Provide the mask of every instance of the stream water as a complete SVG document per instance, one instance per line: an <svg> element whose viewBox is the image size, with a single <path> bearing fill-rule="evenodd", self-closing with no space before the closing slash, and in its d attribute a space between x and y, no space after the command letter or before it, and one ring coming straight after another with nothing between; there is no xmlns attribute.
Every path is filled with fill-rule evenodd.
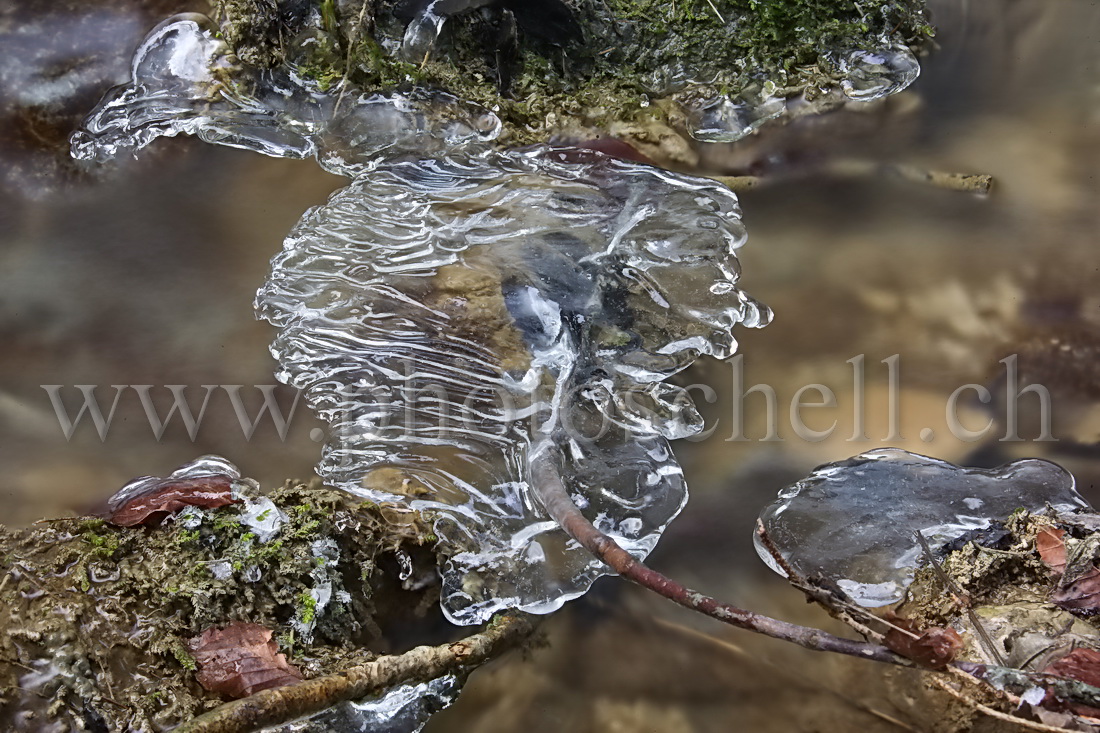
<svg viewBox="0 0 1100 733"><path fill-rule="evenodd" d="M750 243L740 254L743 286L777 313L767 329L738 332L743 360L727 364L705 359L675 378L700 407L701 436L672 444L693 497L654 552L654 562L725 595L800 614L752 550L751 528L760 509L816 465L889 445L966 465L992 467L1024 457L1048 458L1068 468L1086 500L1098 502L1100 418L1096 357L1100 352L1100 259L1095 252L1100 148L1100 10L1085 0L974 3L935 1L938 46L908 91L871 109L800 119L730 144L695 144L690 173L759 173L768 183L739 196ZM254 319L252 301L281 242L304 211L347 182L306 161L273 159L181 138L159 141L138 157L92 175L76 173L65 161L68 133L106 87L128 79L130 52L157 20L180 7L94 3L49 8L6 7L0 15L0 37L15 50L0 77L0 158L5 162L0 193L0 323L6 340L0 368L0 439L6 524L20 524L94 506L136 475L161 475L203 453L224 455L266 486L314 473L324 428L273 376L272 326ZM475 681L454 709L432 723L439 730L595 729L647 718L664 730L720 730L732 709L769 729L769 704L730 660L722 694L691 671L624 654L594 671L571 681L569 649L613 649L631 637L622 631L579 629L562 621L555 668L507 682L522 687L527 701L505 715L492 693L500 678ZM894 166L994 175L995 191L985 198L899 179ZM194 438L177 418L157 434L171 395L170 385L183 385L195 412L210 397ZM66 436L85 397L76 385L92 385L110 425L99 434L88 415ZM659 655L677 650L652 627L637 630ZM250 431L267 394L288 418L285 426L265 415ZM1031 382L1049 392L1049 427L1037 391L1019 394ZM795 400L836 404L791 410ZM51 116L35 111L57 102L62 111ZM671 684L678 673L695 684Z"/></svg>

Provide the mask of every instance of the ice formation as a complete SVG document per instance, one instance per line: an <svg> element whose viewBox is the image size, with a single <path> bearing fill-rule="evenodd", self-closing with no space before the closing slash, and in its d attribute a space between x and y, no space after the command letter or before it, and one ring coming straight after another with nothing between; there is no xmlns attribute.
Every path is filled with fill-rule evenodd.
<svg viewBox="0 0 1100 733"><path fill-rule="evenodd" d="M107 500L107 507L110 512L118 511L128 503L158 489L168 483L215 477L223 477L230 480L233 493L240 501L244 501L247 495L258 493L259 485L251 479L243 478L239 469L225 458L215 455L204 455L179 467L166 477L142 476L129 481Z"/></svg>
<svg viewBox="0 0 1100 733"><path fill-rule="evenodd" d="M736 93L715 93L715 84L681 77L662 81L650 90L657 96L671 95L682 104L691 135L700 141L714 143L735 142L756 131L772 120L816 114L851 102L870 102L902 91L917 79L921 67L913 54L907 47L886 45L874 50L854 50L830 54L825 72L837 82L813 90L812 96L782 88L769 79L761 79L740 87Z"/></svg>
<svg viewBox="0 0 1100 733"><path fill-rule="evenodd" d="M686 499L686 487L668 441L700 430L702 423L686 393L662 381L704 354L725 358L734 352L733 325L763 326L771 314L738 290L736 250L745 240L735 196L722 185L576 149L539 148L382 163L306 215L288 237L256 302L260 314L281 329L273 350L282 367L278 377L304 390L307 401L332 428L318 472L329 484L379 500L399 499L438 518L435 531L454 553L444 573L444 608L456 623L476 623L507 606L547 613L583 591L608 569L568 538L544 510L530 474L533 455L550 463L590 520L638 557L645 557Z"/></svg>
<svg viewBox="0 0 1100 733"><path fill-rule="evenodd" d="M192 134L207 142L239 147L277 157L300 158L315 156L327 170L351 176L378 158L410 152L425 156L491 141L500 131L500 121L489 111L441 93L327 95L295 75L291 68L259 72L236 63L211 20L198 14L181 14L161 23L143 42L134 56L131 84L114 89L97 107L72 140L72 155L79 160L100 161L141 149L158 137Z"/></svg>
<svg viewBox="0 0 1100 733"><path fill-rule="evenodd" d="M872 101L905 89L919 76L920 66L911 50L886 33L866 33L866 47L837 49L823 55L814 65L813 83L807 86L807 76L795 70L747 73L743 66L733 66L725 54L709 54L700 50L687 62L669 51L685 43L676 30L654 31L660 22L640 11L641 17L625 18L590 17L601 43L611 49L620 43L626 44L626 52L642 56L652 68L641 79L646 99L674 100L682 109L689 134L703 142L734 142L752 133L772 119L812 114L847 103ZM445 54L444 28L454 17L494 3L489 0L435 0L424 2L407 27L400 44L400 54L408 61L419 64L432 55ZM721 11L713 2L710 6L726 29L712 29L715 37L735 39L742 21L737 8L727 6ZM568 9L563 4L561 24L552 35L562 42L573 33L580 34ZM670 22L677 12L669 7ZM642 42L641 36L660 39ZM517 10L523 3L513 3L512 10ZM583 12L591 12L595 3Z"/></svg>
<svg viewBox="0 0 1100 733"><path fill-rule="evenodd" d="M994 469L967 468L897 449L879 449L836 463L821 466L809 476L781 492L777 500L760 516L769 537L796 572L837 582L856 602L869 607L886 605L900 600L922 561L922 549L915 533L921 532L934 550L968 530L987 528L992 521L1005 519L1018 508L1040 512L1050 507L1062 513L1090 507L1076 491L1073 477L1058 465L1037 459L1020 460ZM757 539L757 552L774 571L784 573Z"/></svg>
<svg viewBox="0 0 1100 733"><path fill-rule="evenodd" d="M288 238L257 298L257 311L281 330L272 351L280 361L279 378L304 390L308 402L331 426L319 472L330 484L377 500L396 500L436 517L436 532L451 554L444 575L443 607L456 623L476 623L509 606L543 613L582 593L606 568L568 538L543 509L531 471L554 471L591 522L640 558L645 556L686 500L685 482L668 443L702 428L688 395L664 381L702 355L727 357L736 349L732 328L766 324L771 313L739 291L736 249L745 241L736 198L720 184L586 151L542 146L501 152L488 145L500 132L500 121L486 109L437 93L366 95L343 89L328 94L298 75L293 63L264 72L239 65L208 18L183 14L158 25L135 54L131 83L108 94L73 140L74 157L95 161L139 149L158 137L183 134L281 157L315 156L327 169L355 178L325 205L309 211ZM730 98L701 99L692 116L696 134L711 140L735 139L790 110L783 91L765 81ZM919 71L907 49L841 53L834 60L847 99L870 99L902 89ZM708 70L668 71L660 83L675 94L716 82ZM443 7L433 1L409 27L414 35L441 27ZM447 4L448 12L478 3Z"/></svg>
<svg viewBox="0 0 1100 733"><path fill-rule="evenodd" d="M316 731L341 731L345 733L418 733L433 714L447 707L456 699L462 683L452 674L431 681L398 685L381 694L362 700L343 703L290 724L264 729L264 733L312 733Z"/></svg>

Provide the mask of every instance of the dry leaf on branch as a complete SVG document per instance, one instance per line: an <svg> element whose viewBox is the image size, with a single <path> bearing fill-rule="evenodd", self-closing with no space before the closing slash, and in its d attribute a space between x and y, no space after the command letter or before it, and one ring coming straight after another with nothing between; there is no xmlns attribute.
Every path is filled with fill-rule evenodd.
<svg viewBox="0 0 1100 733"><path fill-rule="evenodd" d="M1050 600L1057 606L1080 616L1090 616L1100 613L1100 570L1093 566L1087 573L1063 588L1056 589L1051 595Z"/></svg>
<svg viewBox="0 0 1100 733"><path fill-rule="evenodd" d="M1100 686L1100 652L1087 648L1078 648L1043 669L1043 673L1076 680L1095 687ZM1069 703L1068 707L1078 714L1093 717L1100 717L1100 709L1080 704ZM1053 696L1048 691L1048 699Z"/></svg>

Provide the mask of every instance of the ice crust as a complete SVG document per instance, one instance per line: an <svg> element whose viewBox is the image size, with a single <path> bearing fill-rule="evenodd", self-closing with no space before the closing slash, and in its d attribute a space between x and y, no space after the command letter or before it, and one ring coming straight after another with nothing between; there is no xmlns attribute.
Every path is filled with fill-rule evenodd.
<svg viewBox="0 0 1100 733"><path fill-rule="evenodd" d="M840 585L856 602L867 607L883 606L901 600L922 561L922 549L915 533L921 532L934 550L967 531L988 527L992 521L1003 521L1018 508L1041 513L1049 506L1062 513L1091 507L1076 491L1073 476L1056 464L1036 459L1021 460L993 469L966 468L898 449L879 449L817 468L810 476L783 490L761 516L767 534L793 569L806 576L821 576ZM777 573L784 574L757 536L756 549L761 558Z"/></svg>

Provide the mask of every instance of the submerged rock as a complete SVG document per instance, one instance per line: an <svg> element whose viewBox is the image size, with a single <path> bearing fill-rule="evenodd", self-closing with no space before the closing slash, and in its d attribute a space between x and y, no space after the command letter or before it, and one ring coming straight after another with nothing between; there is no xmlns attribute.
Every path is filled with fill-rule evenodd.
<svg viewBox="0 0 1100 733"><path fill-rule="evenodd" d="M771 541L796 572L835 582L861 606L884 606L901 600L922 561L922 548L915 534L920 532L934 550L969 531L986 528L1020 509L1039 513L1050 507L1062 513L1090 508L1087 502L1075 491L1073 476L1055 464L1035 459L1017 461L995 469L965 468L897 449L881 449L817 468L811 475L781 492L778 499L761 513L761 520ZM785 574L757 537L757 553L774 571Z"/></svg>

